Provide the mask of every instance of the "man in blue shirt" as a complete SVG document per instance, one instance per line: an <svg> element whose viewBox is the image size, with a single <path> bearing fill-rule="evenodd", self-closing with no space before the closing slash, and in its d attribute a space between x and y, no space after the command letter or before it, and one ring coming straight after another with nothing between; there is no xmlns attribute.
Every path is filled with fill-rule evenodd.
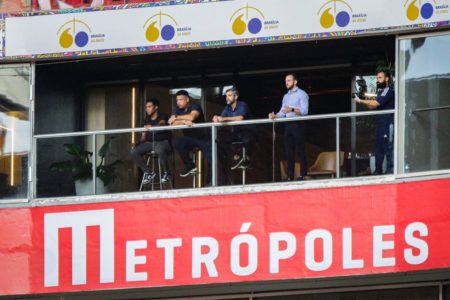
<svg viewBox="0 0 450 300"><path fill-rule="evenodd" d="M211 142L204 129L188 129L183 131L184 135L175 139L174 142L174 147L179 155L184 164L184 167L180 175L182 177L186 177L198 171L189 154L196 146L203 151L209 165L211 164L212 159L211 146ZM192 126L196 123L201 123L205 122L204 115L201 106L195 103L191 103L188 92L184 90L180 90L176 94L177 107L175 108L171 117L168 121L169 125L183 125Z"/></svg>
<svg viewBox="0 0 450 300"><path fill-rule="evenodd" d="M387 115L378 115L376 118L377 129L376 130L375 153L375 162L376 166L375 175L383 174L383 164L385 156L387 163L386 174L390 174L393 173L393 153L394 123L394 114L389 114ZM363 100L356 96L354 98L356 102L363 105L372 110L386 110L395 109L395 92L390 86L390 74L386 71L381 71L377 73L377 85L378 91L376 100Z"/></svg>
<svg viewBox="0 0 450 300"><path fill-rule="evenodd" d="M253 127L245 125L241 125L239 126L233 126L230 128L222 128L218 133L217 143L220 151L224 159L228 159L233 154L234 164L231 168L232 171L242 166L247 166L249 161L248 153L250 152L250 137L253 131ZM245 102L238 100L239 96L239 91L234 87L227 90L225 94L227 106L223 110L220 116L215 115L212 122L219 123L244 120L249 119L251 115L249 107ZM247 152L246 157L241 153L243 149L233 149L231 144L236 142L242 142ZM218 178L223 183L225 178ZM225 177L225 175L221 174L221 177ZM221 168L221 173L223 172L223 168ZM230 153L232 149L234 153Z"/></svg>
<svg viewBox="0 0 450 300"><path fill-rule="evenodd" d="M304 131L304 125L299 122L286 122L284 130L284 144L287 163L287 172L288 180L294 180L295 157L296 149L299 156L301 165L301 176L296 180L304 180L307 173L307 164ZM298 84L297 76L292 73L285 76L285 82L288 92L284 95L281 108L278 113L271 112L269 115L269 119L284 118L290 118L308 115L309 107L309 97L306 92L298 88L297 84Z"/></svg>

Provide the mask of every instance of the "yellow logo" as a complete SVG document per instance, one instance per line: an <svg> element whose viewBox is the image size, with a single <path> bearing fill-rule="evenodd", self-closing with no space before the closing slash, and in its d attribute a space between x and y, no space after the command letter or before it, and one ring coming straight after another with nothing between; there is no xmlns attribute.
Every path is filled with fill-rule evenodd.
<svg viewBox="0 0 450 300"><path fill-rule="evenodd" d="M157 41L161 37L164 41L169 41L173 39L176 31L175 26L179 26L176 21L171 15L164 13L163 14L161 10L159 13L154 15L147 19L143 27L144 29L146 28L145 34L146 38L149 42L153 42Z"/></svg>
<svg viewBox="0 0 450 300"><path fill-rule="evenodd" d="M250 33L255 34L259 33L262 29L263 21L265 18L263 13L258 8L250 6L248 4L234 12L229 21L232 22L232 31L237 35L243 35L247 29ZM245 15L245 21L243 19Z"/></svg>
<svg viewBox="0 0 450 300"><path fill-rule="evenodd" d="M323 28L327 29L332 27L336 23L340 27L346 27L350 22L351 14L353 11L351 6L346 2L342 0L330 0L323 5L318 11L318 15L320 15L320 23Z"/></svg>
<svg viewBox="0 0 450 300"><path fill-rule="evenodd" d="M62 48L66 49L70 47L75 43L75 45L81 48L86 46L89 41L89 34L91 30L88 24L80 20L73 18L73 19L65 23L61 26L57 32L57 34L59 37L59 43Z"/></svg>
<svg viewBox="0 0 450 300"><path fill-rule="evenodd" d="M407 18L411 21L413 21L417 20L421 15L423 19L428 19L432 17L434 13L434 8L432 4L428 2L422 4L422 0L407 0L404 5L406 9L406 14ZM434 4L437 2L433 0Z"/></svg>

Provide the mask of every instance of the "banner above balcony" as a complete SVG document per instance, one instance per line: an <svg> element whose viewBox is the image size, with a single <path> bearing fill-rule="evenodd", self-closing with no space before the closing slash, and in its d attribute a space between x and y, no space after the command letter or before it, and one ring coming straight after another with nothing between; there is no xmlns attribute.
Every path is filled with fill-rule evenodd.
<svg viewBox="0 0 450 300"><path fill-rule="evenodd" d="M121 6L66 10L55 12L28 12L6 15L4 25L3 59L18 59L25 60L148 52L258 44L276 42L309 40L364 35L394 31L398 32L429 27L441 27L450 25L449 0L418 1L414 0L278 0L226 0L218 1L184 0Z"/></svg>

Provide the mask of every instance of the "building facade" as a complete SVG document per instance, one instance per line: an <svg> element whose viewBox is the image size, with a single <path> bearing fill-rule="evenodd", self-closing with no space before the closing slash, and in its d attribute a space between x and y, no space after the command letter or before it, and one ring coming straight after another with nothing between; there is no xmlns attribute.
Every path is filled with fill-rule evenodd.
<svg viewBox="0 0 450 300"><path fill-rule="evenodd" d="M174 1L106 2L90 1L22 2L2 7L0 34L0 298L9 299L435 299L450 299L450 187L450 96L450 1L351 1L262 0L254 1L225 0L221 1ZM183 178L178 176L184 166L175 148L170 154L170 182L162 182L161 160L150 152L144 159L156 176L146 185L130 153L144 132L148 136L165 133L171 146L183 135L198 135L205 146L192 152L198 171ZM159 110L170 116L177 105L177 91L188 91L191 103L200 104L207 122L184 125L143 128L146 99L159 98ZM284 130L294 123L304 128L308 166L295 165L295 174L303 167L309 172L306 180L287 181ZM280 110L285 74L296 72L299 86L309 95L309 115L271 120L266 115ZM395 109L370 110L358 104L354 97L373 99L377 97L376 75L380 67L389 73L390 87L395 93ZM235 86L253 114L251 118L230 123L211 122L225 108L225 92ZM225 155L218 140L237 130L251 133L250 145L231 141L241 157L249 156L250 165L231 169L233 156ZM382 138L389 139L393 148L386 153L382 174L373 175L380 120L393 119L392 125ZM393 154L393 171L388 167L389 151Z"/></svg>

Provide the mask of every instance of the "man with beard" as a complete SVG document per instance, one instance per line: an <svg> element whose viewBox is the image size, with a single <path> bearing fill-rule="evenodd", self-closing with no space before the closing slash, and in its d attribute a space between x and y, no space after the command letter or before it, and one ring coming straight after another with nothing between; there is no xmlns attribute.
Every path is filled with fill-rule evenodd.
<svg viewBox="0 0 450 300"><path fill-rule="evenodd" d="M299 156L301 165L301 176L296 180L304 180L307 173L307 165L304 129L304 125L299 122L286 122L284 129L284 144L287 163L287 181L294 180L295 157L296 149ZM284 96L282 102L282 106L279 112L275 114L274 112L269 113L269 119L284 118L290 118L308 115L309 107L309 97L306 92L297 87L298 82L296 74L290 73L285 78L285 83L288 91Z"/></svg>
<svg viewBox="0 0 450 300"><path fill-rule="evenodd" d="M254 126L247 126L241 125L239 126L235 126L220 128L218 135L217 142L221 156L226 160L231 156L234 161L231 171L240 167L247 168L249 163L249 158L248 153L251 153L250 144L250 137L255 134ZM241 121L249 119L251 116L250 110L246 102L241 101L239 98L239 91L234 87L233 87L225 91L226 101L227 104L220 115L215 115L212 120L216 123L223 123L235 121ZM223 166L220 166L219 170L220 170L219 182L222 186L225 182L227 176ZM241 143L241 147L234 147L233 143ZM246 152L245 156L243 149L245 146Z"/></svg>
<svg viewBox="0 0 450 300"><path fill-rule="evenodd" d="M376 169L374 174L377 175L383 174L383 165L384 159L386 156L387 163L386 174L390 174L393 173L393 149L394 127L394 114L389 114L387 115L377 115L376 120L377 127L376 131L375 152L375 159ZM357 103L361 104L372 110L386 110L395 109L395 92L390 86L390 76L388 71L379 71L377 74L377 88L378 90L376 100L363 100L356 96L354 99Z"/></svg>

